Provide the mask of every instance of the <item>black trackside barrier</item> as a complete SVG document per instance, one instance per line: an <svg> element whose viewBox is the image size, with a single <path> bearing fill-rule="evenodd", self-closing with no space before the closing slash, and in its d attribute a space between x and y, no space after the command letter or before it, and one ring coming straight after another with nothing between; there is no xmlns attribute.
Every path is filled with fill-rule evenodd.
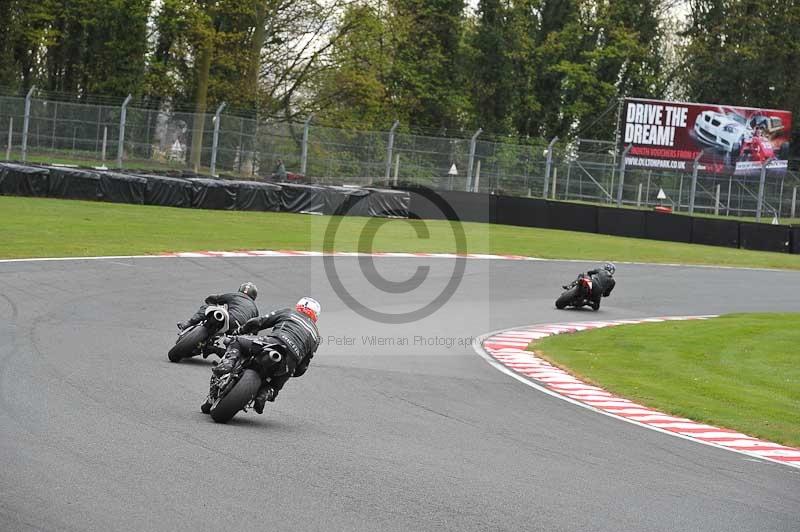
<svg viewBox="0 0 800 532"><path fill-rule="evenodd" d="M52 197L73 199L92 200L102 200L103 196L100 183L101 179L98 173L91 171L57 167L49 167L48 191L47 195Z"/></svg>
<svg viewBox="0 0 800 532"><path fill-rule="evenodd" d="M177 207L192 207L193 194L193 184L187 180L183 179L159 175L152 175L148 174L141 176L147 179L144 202L148 205L153 205Z"/></svg>
<svg viewBox="0 0 800 532"><path fill-rule="evenodd" d="M691 217L678 215L655 212L645 212L645 238L656 240L691 243Z"/></svg>
<svg viewBox="0 0 800 532"><path fill-rule="evenodd" d="M322 196L325 203L323 214L330 215L343 215L346 211L348 202L357 202L358 198L363 193L360 191L356 192L352 187L324 186L321 191Z"/></svg>
<svg viewBox="0 0 800 532"><path fill-rule="evenodd" d="M597 207L593 205L576 204L563 202L548 201L548 220L550 229L554 229L596 233L598 228L597 223Z"/></svg>
<svg viewBox="0 0 800 532"><path fill-rule="evenodd" d="M438 220L442 220L450 218L457 219L457 215L453 211L449 217L441 210L437 208L435 204L431 199L435 193L432 190L416 187L405 190L409 195L410 199L409 212L409 218L417 219Z"/></svg>
<svg viewBox="0 0 800 532"><path fill-rule="evenodd" d="M188 178L193 186L193 191L192 206L197 208L212 209L230 210L234 209L236 200L236 187L228 182L220 180L199 178Z"/></svg>
<svg viewBox="0 0 800 532"><path fill-rule="evenodd" d="M645 219L646 211L626 209L621 209L610 207L597 207L597 232L601 234L638 238L645 238L646 234L646 223Z"/></svg>
<svg viewBox="0 0 800 532"><path fill-rule="evenodd" d="M739 242L741 248L760 251L788 252L790 248L790 227L787 226L762 224L747 222L740 222L739 227Z"/></svg>
<svg viewBox="0 0 800 532"><path fill-rule="evenodd" d="M735 248L739 248L739 222L734 220L715 219L705 218L692 218L692 242L698 244L729 247Z"/></svg>
<svg viewBox="0 0 800 532"><path fill-rule="evenodd" d="M281 183L281 210L288 212L322 214L333 214L335 211L335 207L330 199L326 197L324 187L318 186Z"/></svg>
<svg viewBox="0 0 800 532"><path fill-rule="evenodd" d="M107 201L123 203L140 204L144 204L145 193L147 186L147 179L143 177L130 174L103 171L99 173L100 177L100 184L102 199Z"/></svg>
<svg viewBox="0 0 800 532"><path fill-rule="evenodd" d="M407 218L409 214L410 202L410 194L405 191L400 191L370 188L368 198L368 215L375 217L398 217Z"/></svg>
<svg viewBox="0 0 800 532"><path fill-rule="evenodd" d="M457 219L461 221L495 223L496 217L497 196L492 195L457 191L434 191L424 188L408 188L407 190L411 196L409 217L424 219ZM450 206L446 214L437 205L440 201ZM439 201L433 201L433 196L439 197Z"/></svg>
<svg viewBox="0 0 800 532"><path fill-rule="evenodd" d="M262 211L271 211L276 212L281 210L281 187L277 185L260 182L246 181L230 181L229 183L236 188L235 210Z"/></svg>
<svg viewBox="0 0 800 532"><path fill-rule="evenodd" d="M346 200L335 214L340 215L377 217L396 217L407 218L409 213L410 195L407 191L374 189L373 188L357 189L350 188L345 190Z"/></svg>
<svg viewBox="0 0 800 532"><path fill-rule="evenodd" d="M399 187L393 190L294 184L277 185L258 182L191 178L187 179L158 175L88 170L43 165L39 166L8 163L0 163L0 194L23 196L47 196L76 199L116 201L139 204L225 209L264 210L374 216L398 216L411 218L460 220L579 231L729 247L763 251L800 253L800 227L780 226L641 211L547 201L533 198L511 197L453 191L436 191L422 187Z"/></svg>
<svg viewBox="0 0 800 532"><path fill-rule="evenodd" d="M330 187L342 196L342 201L336 205L335 215L365 216L369 216L369 203L368 199L370 195L369 190L351 187L340 187Z"/></svg>
<svg viewBox="0 0 800 532"><path fill-rule="evenodd" d="M496 223L515 226L549 228L549 212L547 202L542 199L517 197L503 196L498 196L496 202Z"/></svg>
<svg viewBox="0 0 800 532"><path fill-rule="evenodd" d="M790 253L796 254L800 253L800 227L791 227L790 236Z"/></svg>
<svg viewBox="0 0 800 532"><path fill-rule="evenodd" d="M48 192L49 170L46 168L28 166L6 163L0 163L0 194L4 195L25 196L46 196Z"/></svg>

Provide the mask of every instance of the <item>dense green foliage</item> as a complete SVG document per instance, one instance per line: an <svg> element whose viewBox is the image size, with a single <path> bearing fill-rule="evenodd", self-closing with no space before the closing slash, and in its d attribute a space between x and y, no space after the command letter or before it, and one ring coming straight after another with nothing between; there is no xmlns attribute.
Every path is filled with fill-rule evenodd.
<svg viewBox="0 0 800 532"><path fill-rule="evenodd" d="M238 110L269 118L299 118L314 113L316 122L359 129L387 129L398 119L404 128L422 128L438 133L484 128L485 136L566 138L580 134L592 138L613 139L619 97L673 97L696 101L787 108L800 113L800 88L794 83L800 62L800 8L795 2L756 2L746 0L514 0L286 0L6 0L0 3L0 85L20 92L35 84L40 90L77 94L80 98L133 96L150 105L206 112L225 100L230 112Z"/></svg>

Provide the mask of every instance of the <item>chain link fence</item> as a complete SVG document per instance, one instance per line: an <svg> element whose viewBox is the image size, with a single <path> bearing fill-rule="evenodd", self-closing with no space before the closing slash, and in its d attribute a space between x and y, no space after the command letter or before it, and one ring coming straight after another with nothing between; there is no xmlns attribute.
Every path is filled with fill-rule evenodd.
<svg viewBox="0 0 800 532"><path fill-rule="evenodd" d="M267 122L223 113L198 115L168 108L150 109L133 106L92 105L39 98L31 91L27 97L0 96L0 139L4 139L5 160L46 163L90 165L124 169L194 171L237 179L269 180L280 159L289 172L302 174L311 182L342 185L417 184L436 188L640 207L668 206L675 211L751 218L759 214L780 219L796 217L796 194L800 180L794 160L783 175L766 174L762 187L760 176L726 176L699 171L692 200L692 171L646 170L626 167L614 142L580 139L566 143L550 139L482 139L480 130L461 137L430 136L397 131L356 131L315 125L311 116L304 122Z"/></svg>

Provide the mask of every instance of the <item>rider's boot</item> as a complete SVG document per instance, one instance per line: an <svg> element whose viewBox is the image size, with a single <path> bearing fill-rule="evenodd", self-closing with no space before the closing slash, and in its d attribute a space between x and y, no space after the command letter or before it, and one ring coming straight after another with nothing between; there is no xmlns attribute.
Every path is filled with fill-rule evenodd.
<svg viewBox="0 0 800 532"><path fill-rule="evenodd" d="M264 384L259 390L254 400L254 409L258 414L262 414L267 401L273 402L277 395L277 391L273 388L268 385Z"/></svg>

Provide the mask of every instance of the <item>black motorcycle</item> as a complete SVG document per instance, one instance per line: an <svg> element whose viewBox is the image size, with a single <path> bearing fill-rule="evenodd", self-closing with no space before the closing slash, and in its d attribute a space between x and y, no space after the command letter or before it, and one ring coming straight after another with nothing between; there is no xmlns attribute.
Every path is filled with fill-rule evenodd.
<svg viewBox="0 0 800 532"><path fill-rule="evenodd" d="M556 301L555 305L557 309L563 309L568 306L579 308L585 306L589 306L596 311L599 307L592 298L593 282L590 276L586 275L582 275L570 284L564 287L565 291L561 295Z"/></svg>
<svg viewBox="0 0 800 532"><path fill-rule="evenodd" d="M207 401L211 406L209 412L214 422L225 423L232 419L239 411L246 412L248 408L252 406L253 400L262 383L262 376L268 383L283 358L282 353L275 349L270 349L271 345L263 343L263 339L255 339L252 343L260 345L262 349L247 349L251 353L255 351L258 355L244 353L237 359L231 371L221 376L212 373ZM226 343L235 339L235 337L226 338Z"/></svg>
<svg viewBox="0 0 800 532"><path fill-rule="evenodd" d="M225 351L225 347L222 343L223 335L229 330L230 320L226 305L209 305L205 310L205 316L204 320L195 325L188 327L180 332L175 344L168 352L168 357L171 362L178 362L185 358L201 355L205 358L212 354L222 357Z"/></svg>

